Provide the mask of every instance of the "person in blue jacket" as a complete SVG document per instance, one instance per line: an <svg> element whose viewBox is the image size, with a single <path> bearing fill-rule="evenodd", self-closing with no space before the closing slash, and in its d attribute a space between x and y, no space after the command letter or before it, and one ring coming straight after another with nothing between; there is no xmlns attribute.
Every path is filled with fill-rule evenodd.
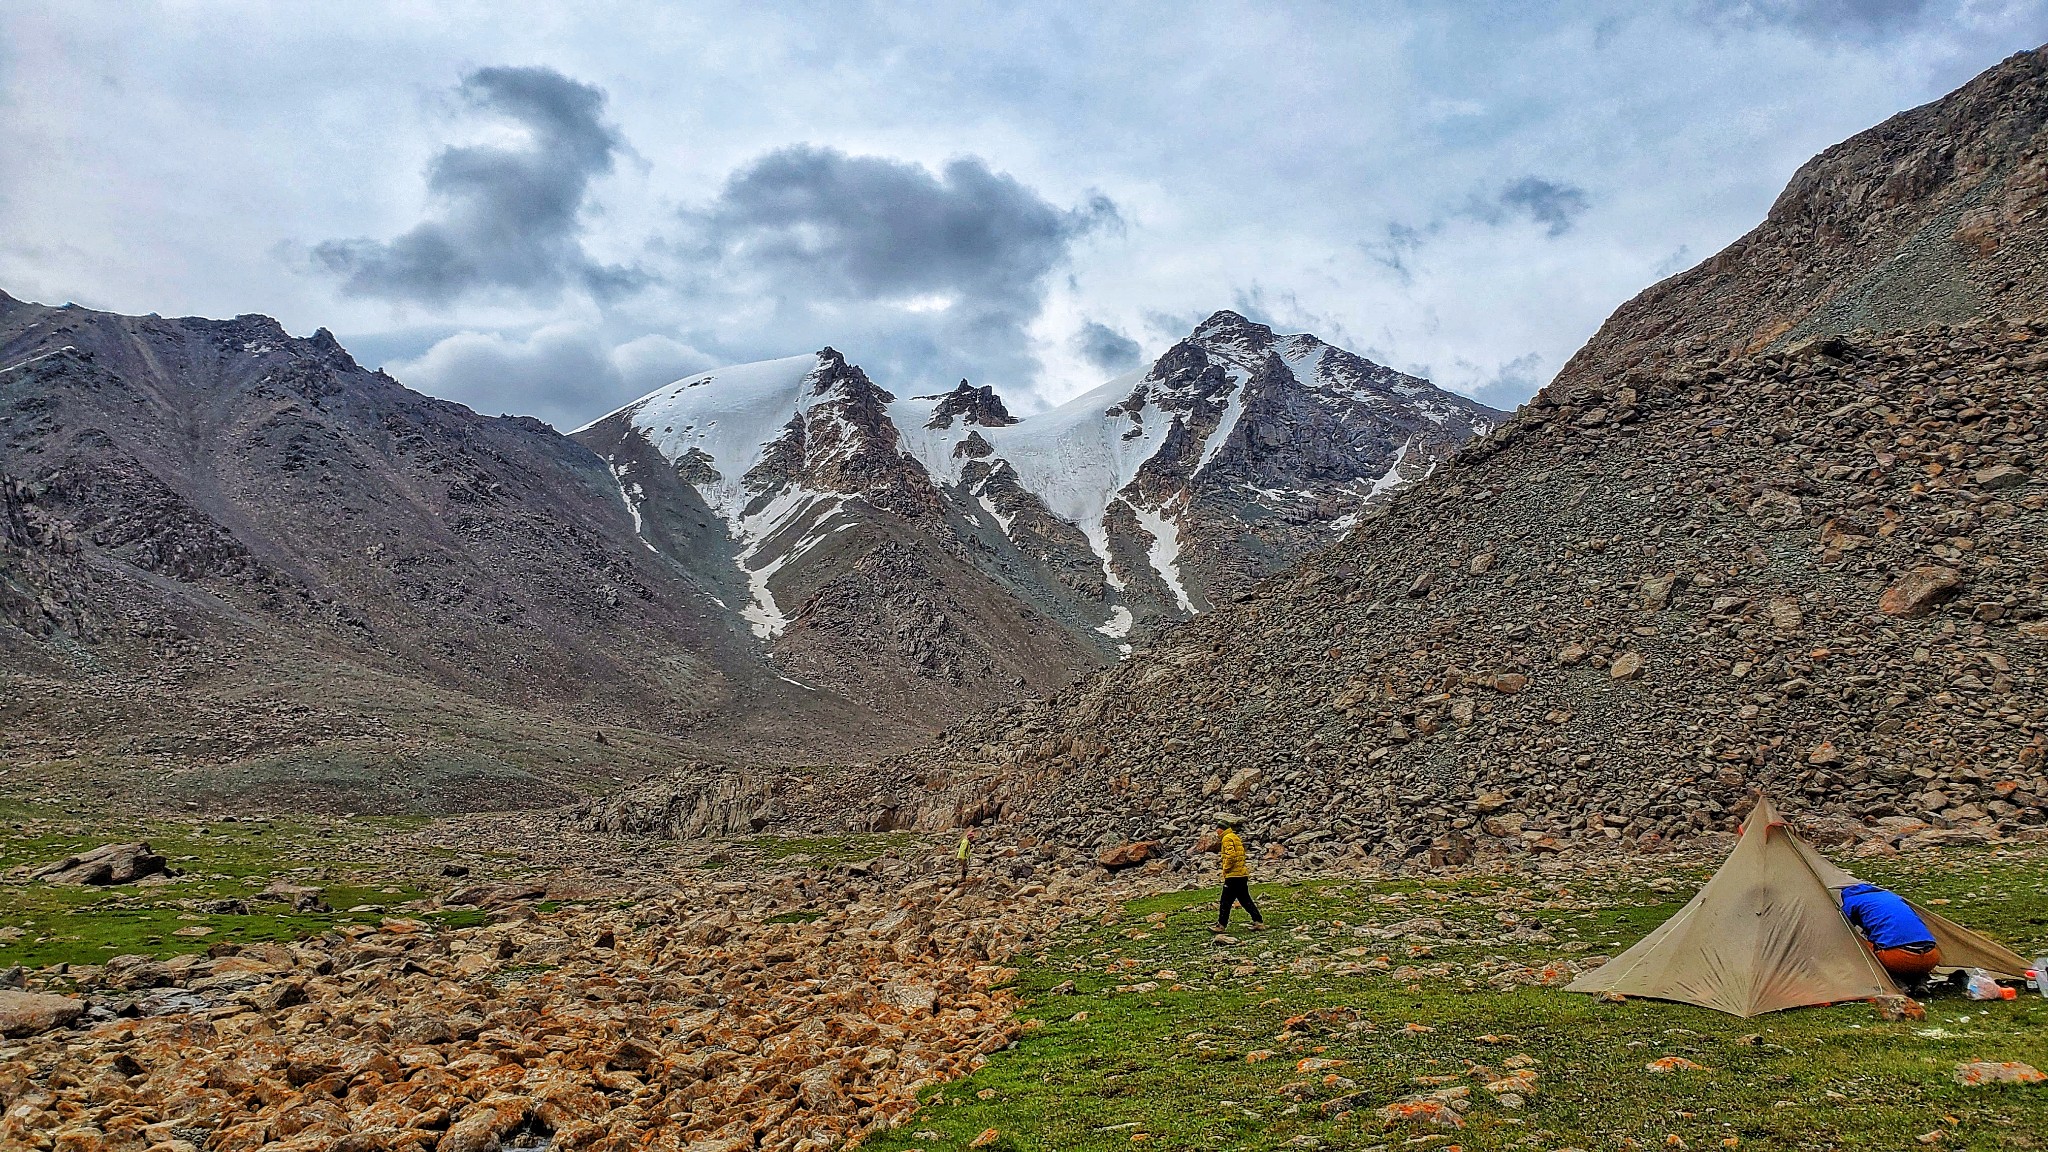
<svg viewBox="0 0 2048 1152"><path fill-rule="evenodd" d="M1858 883L1841 890L1842 912L1886 971L1901 985L1922 985L1941 962L1940 950L1928 926L1903 898L1892 892L1867 883Z"/></svg>

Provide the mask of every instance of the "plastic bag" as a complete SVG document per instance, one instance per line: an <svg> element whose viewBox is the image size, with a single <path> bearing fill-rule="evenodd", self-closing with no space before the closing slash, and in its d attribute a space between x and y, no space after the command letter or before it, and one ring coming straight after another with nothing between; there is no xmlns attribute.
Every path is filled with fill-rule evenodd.
<svg viewBox="0 0 2048 1152"><path fill-rule="evenodd" d="M1996 979L1981 969L1968 968L1967 993L1971 1000L1995 1000L2012 998L2016 993L2000 986Z"/></svg>
<svg viewBox="0 0 2048 1152"><path fill-rule="evenodd" d="M2044 977L2043 973L2048 973L2048 955L2036 959L2029 974L2033 977L2029 982L2031 986L2037 989L2043 997L2048 997L2048 977Z"/></svg>

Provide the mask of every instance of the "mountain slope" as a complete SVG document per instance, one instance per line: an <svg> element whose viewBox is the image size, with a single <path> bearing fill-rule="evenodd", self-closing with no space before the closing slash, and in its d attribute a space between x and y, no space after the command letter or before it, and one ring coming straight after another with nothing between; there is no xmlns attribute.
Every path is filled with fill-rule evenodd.
<svg viewBox="0 0 2048 1152"><path fill-rule="evenodd" d="M1888 330L1987 317L2026 319L2048 311L2042 214L2048 207L2048 150L2041 137L2048 113L2048 77L2040 49L2015 55L1947 97L1906 112L1825 151L1800 167L1761 224L1712 258L1648 289L1620 308L1558 375L1566 383L1619 377L1633 366L1657 371L1694 359L1745 355L1810 336L1867 327Z"/></svg>
<svg viewBox="0 0 2048 1152"><path fill-rule="evenodd" d="M2048 420L2048 316L2009 318L2048 287L2048 264L1986 265L2000 253L2040 249L2040 213L2010 215L1974 247L1947 231L1937 260L1925 225L1856 232L1864 221L1938 221L1972 189L2008 188L2048 141L2048 52L2017 56L1950 97L1849 141L1807 167L1759 233L1625 307L1538 399L1331 549L1051 703L999 712L883 772L848 781L837 807L940 824L1001 814L1072 843L1189 833L1221 805L1298 851L1374 852L1394 860L1622 839L1644 845L1729 825L1756 784L1871 841L1871 852L1908 835L1978 835L2047 821L2048 496L2034 472ZM1914 294L1898 282L1882 317L1901 331L1848 330L1881 270L1904 261L1929 277ZM1981 285L1986 266L2012 281L1982 317L1954 327L1960 282ZM1702 342L1754 313L1779 345L1732 356ZM1819 276L1794 295L1752 266L1765 235L1784 257ZM1947 178L1900 182L1927 155L1964 157ZM1780 212L1837 223L1799 240ZM1844 257L1835 232L1870 237Z"/></svg>
<svg viewBox="0 0 2048 1152"><path fill-rule="evenodd" d="M881 733L845 703L786 683L716 605L711 588L640 542L601 460L536 420L484 418L360 369L325 332L295 340L264 316L223 321L120 317L73 307L49 308L0 297L0 473L6 474L7 529L0 567L7 669L48 678L8 693L9 738L60 751L85 741L122 741L124 724L179 749L218 749L223 761L354 739L363 753L453 739L477 755L469 727L523 724L537 712L574 727L618 723L671 734L708 731L737 713L765 716L752 738L819 749L818 728L851 732L856 743ZM252 716L279 705L318 709L321 718L243 740L221 714ZM330 694L344 681L364 696L342 707ZM302 670L320 670L311 682L285 687Z"/></svg>

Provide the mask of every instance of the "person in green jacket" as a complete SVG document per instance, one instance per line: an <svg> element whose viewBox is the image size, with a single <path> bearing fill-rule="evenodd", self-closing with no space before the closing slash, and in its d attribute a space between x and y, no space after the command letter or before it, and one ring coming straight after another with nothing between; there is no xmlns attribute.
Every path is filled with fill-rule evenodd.
<svg viewBox="0 0 2048 1152"><path fill-rule="evenodd" d="M1262 914L1249 893L1249 871L1245 847L1238 832L1239 822L1232 817L1220 820L1220 852L1223 880L1218 922L1211 929L1219 933L1227 931L1233 903L1241 905L1251 917L1253 930L1264 930Z"/></svg>

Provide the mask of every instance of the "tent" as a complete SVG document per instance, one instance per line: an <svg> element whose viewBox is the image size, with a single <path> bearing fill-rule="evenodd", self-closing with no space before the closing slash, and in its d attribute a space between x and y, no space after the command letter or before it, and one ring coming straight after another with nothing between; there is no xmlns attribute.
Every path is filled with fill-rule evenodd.
<svg viewBox="0 0 2048 1152"><path fill-rule="evenodd" d="M1635 946L1567 986L1567 991L1621 994L1691 1003L1744 1017L1795 1007L1898 994L1899 990L1841 912L1838 890L1860 881L1819 855L1795 835L1766 798L1759 797L1728 860L1686 906ZM1978 968L2015 979L2025 978L2025 961L2005 947L1913 904L1940 946L1943 966Z"/></svg>

